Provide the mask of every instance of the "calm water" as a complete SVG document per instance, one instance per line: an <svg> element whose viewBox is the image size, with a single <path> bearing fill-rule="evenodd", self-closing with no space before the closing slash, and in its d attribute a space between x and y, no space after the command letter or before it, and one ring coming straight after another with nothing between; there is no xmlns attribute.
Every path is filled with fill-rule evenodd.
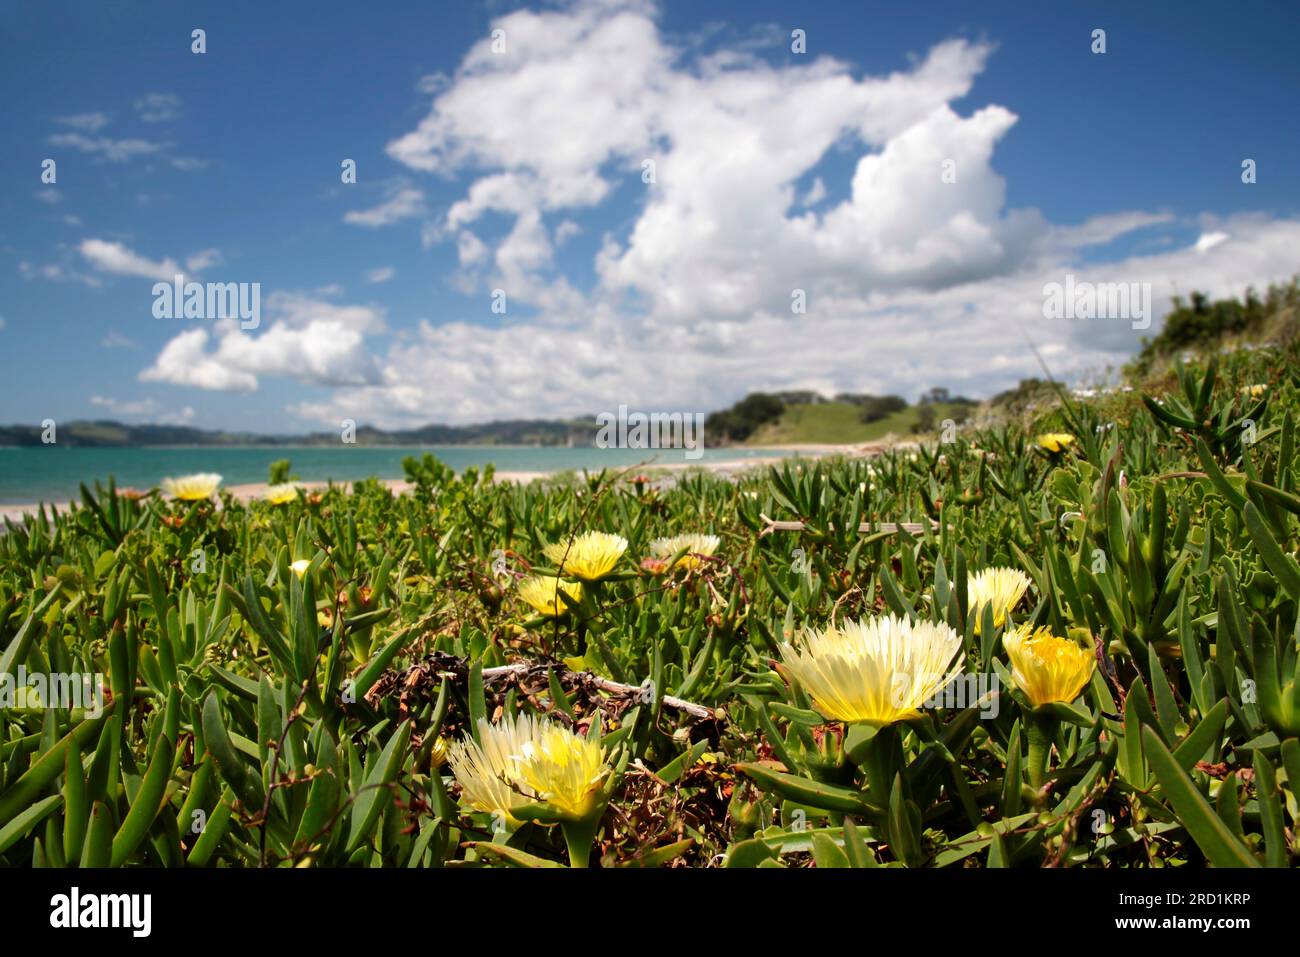
<svg viewBox="0 0 1300 957"><path fill-rule="evenodd" d="M51 446L0 449L0 505L78 499L80 481L92 487L94 481L114 477L120 487L151 488L163 477L198 472L218 472L226 485L267 481L269 463L286 458L292 461L292 470L302 481L348 481L365 478L395 479L404 477L401 462L405 456L430 452L456 470L493 463L499 471L549 472L570 469L624 467L658 456L653 464L686 463L683 450L646 450L546 447L341 447L337 448L273 447L86 448ZM733 461L790 454L773 450L707 449L698 461Z"/></svg>

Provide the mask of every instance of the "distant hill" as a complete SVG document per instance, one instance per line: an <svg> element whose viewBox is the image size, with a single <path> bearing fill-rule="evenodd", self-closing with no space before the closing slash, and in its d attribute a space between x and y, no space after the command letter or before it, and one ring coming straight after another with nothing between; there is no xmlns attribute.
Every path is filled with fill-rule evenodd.
<svg viewBox="0 0 1300 957"><path fill-rule="evenodd" d="M824 401L819 403L788 406L777 420L760 426L745 443L751 445L814 444L852 444L876 441L888 435L907 436L920 431L935 431L946 417L959 422L968 406L943 403L909 406L871 422L862 422L860 406L840 401ZM926 409L934 416L930 422L922 423Z"/></svg>
<svg viewBox="0 0 1300 957"><path fill-rule="evenodd" d="M751 393L728 409L713 413L706 421L706 435L712 444L780 445L785 444L852 444L878 440L890 434L901 436L936 430L946 418L964 422L976 404L963 396L951 396L945 388L929 390L914 406L899 396L844 393L828 398L814 392Z"/></svg>
<svg viewBox="0 0 1300 957"><path fill-rule="evenodd" d="M385 430L363 425L356 429L356 444L364 446L488 445L583 445L592 443L598 427L593 417L584 421L514 420L464 426L430 425L408 430ZM149 446L338 446L340 436L339 431L319 432L302 435L274 435L206 430L183 426L153 425L132 425L106 420L78 420L56 425L59 445L111 447ZM41 427L29 425L0 426L0 446L30 446L43 444Z"/></svg>

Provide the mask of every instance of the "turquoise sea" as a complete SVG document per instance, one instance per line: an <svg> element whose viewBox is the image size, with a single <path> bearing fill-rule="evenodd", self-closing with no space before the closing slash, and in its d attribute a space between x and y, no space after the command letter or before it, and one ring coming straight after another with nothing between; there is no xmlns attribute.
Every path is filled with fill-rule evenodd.
<svg viewBox="0 0 1300 957"><path fill-rule="evenodd" d="M625 467L648 460L651 465L690 464L713 461L735 461L792 454L776 450L704 449L701 459L687 460L682 449L653 450L547 447L485 446L375 447L216 447L102 448L53 446L0 448L0 504L70 501L79 497L79 484L114 477L119 487L152 488L164 477L199 472L221 473L225 486L267 481L269 464L279 459L290 459L293 473L303 481L348 481L365 478L401 479L403 457L430 452L456 470L493 463L498 472L544 472Z"/></svg>

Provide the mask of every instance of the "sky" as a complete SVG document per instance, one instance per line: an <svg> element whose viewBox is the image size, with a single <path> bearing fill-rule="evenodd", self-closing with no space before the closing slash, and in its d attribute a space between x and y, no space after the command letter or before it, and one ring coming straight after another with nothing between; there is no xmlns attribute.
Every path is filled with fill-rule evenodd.
<svg viewBox="0 0 1300 957"><path fill-rule="evenodd" d="M1300 273L1300 63L1293 54L1300 14L1297 4L946 3L588 0L525 5L502 2L351 3L2 2L0 29L0 423L96 418L278 433L338 428L343 419L390 428L639 410L713 411L755 390L806 389L917 396L937 386L978 398L1040 373L1035 348L1057 377L1091 384L1119 366L1156 330L1174 295L1234 295ZM201 289L229 282L258 297L257 323L213 315L159 316L160 286L180 275ZM1094 318L1047 318L1048 287L1129 283L1154 320L1143 330L1140 309Z"/></svg>

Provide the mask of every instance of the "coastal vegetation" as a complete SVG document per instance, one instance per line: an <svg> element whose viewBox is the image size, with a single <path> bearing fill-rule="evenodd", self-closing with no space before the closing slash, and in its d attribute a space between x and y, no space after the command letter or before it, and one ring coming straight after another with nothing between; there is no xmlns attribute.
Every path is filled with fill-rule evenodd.
<svg viewBox="0 0 1300 957"><path fill-rule="evenodd" d="M293 486L291 465L278 462L274 495L244 503L221 490L219 476L173 476L164 493L86 487L76 508L11 524L0 538L0 673L49 678L21 689L7 676L0 716L0 863L67 866L288 866L1281 867L1296 863L1300 770L1300 508L1296 448L1300 358L1293 341L1153 366L1147 386L1079 399L1060 389L994 428L967 423L946 440L864 458L793 460L732 479L692 470L669 477L637 468L520 484L494 482L492 469L456 474L429 455L406 463L413 494L396 495L376 481L314 491ZM64 702L68 676L87 676L100 697Z"/></svg>

